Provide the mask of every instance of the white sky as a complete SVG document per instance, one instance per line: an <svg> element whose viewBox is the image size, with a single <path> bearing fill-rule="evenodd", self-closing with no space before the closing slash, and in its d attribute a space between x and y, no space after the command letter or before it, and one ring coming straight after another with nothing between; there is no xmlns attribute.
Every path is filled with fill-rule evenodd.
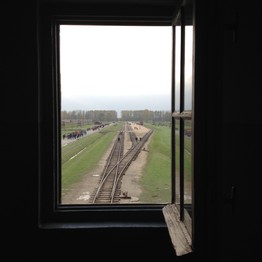
<svg viewBox="0 0 262 262"><path fill-rule="evenodd" d="M172 26L98 26L60 25L60 48L61 86L62 98L68 98L73 99L80 96L95 96L99 95L110 96L119 96L155 94L171 94L171 70L172 48Z"/></svg>
<svg viewBox="0 0 262 262"><path fill-rule="evenodd" d="M60 25L60 61L61 83L62 110L76 110L115 109L118 105L118 110L130 108L134 110L147 108L151 110L171 110L172 52L172 26L108 26L86 25ZM185 58L185 103L186 109L190 109L192 101L192 26L186 27ZM178 59L176 62L176 76L180 74L180 63ZM180 27L177 27L177 43L180 43ZM176 58L180 58L180 51L176 48ZM177 98L179 93L176 88ZM179 102L175 108L179 107Z"/></svg>

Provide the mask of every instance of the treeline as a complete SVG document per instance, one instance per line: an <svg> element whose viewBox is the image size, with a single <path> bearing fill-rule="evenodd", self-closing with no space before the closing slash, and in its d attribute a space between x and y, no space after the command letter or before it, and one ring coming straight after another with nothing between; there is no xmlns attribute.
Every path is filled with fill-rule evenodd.
<svg viewBox="0 0 262 262"><path fill-rule="evenodd" d="M86 111L82 110L65 111L61 111L61 121L82 121L87 122L85 121L100 122L112 122L120 120L123 121L133 121L156 122L171 122L171 111L151 111L147 109L144 110L125 110L121 111L121 115L118 119L117 111L111 110L90 110Z"/></svg>
<svg viewBox="0 0 262 262"><path fill-rule="evenodd" d="M116 121L118 120L117 113L116 111L110 110L91 110L87 111L81 110L74 110L72 111L61 111L61 120L64 121L80 121L105 122L111 122Z"/></svg>
<svg viewBox="0 0 262 262"><path fill-rule="evenodd" d="M126 121L135 121L154 122L170 122L171 120L171 112L169 111L151 111L146 109L144 110L125 110L121 111L121 120Z"/></svg>

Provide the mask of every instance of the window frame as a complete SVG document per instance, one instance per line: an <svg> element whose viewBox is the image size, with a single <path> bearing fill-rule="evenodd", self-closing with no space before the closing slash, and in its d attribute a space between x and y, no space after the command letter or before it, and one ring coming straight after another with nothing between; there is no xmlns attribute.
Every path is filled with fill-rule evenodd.
<svg viewBox="0 0 262 262"><path fill-rule="evenodd" d="M179 121L179 166L179 188L180 186L179 195L180 195L178 208L181 222L189 215L184 213L191 213L191 217L193 214L193 209L194 197L193 190L194 186L193 182L194 174L194 165L193 167L194 151L193 149L194 141L194 93L194 31L193 30L192 42L193 40L192 47L193 47L192 54L192 94L191 109L186 109L185 104L185 100L186 96L185 91L185 69L186 64L185 62L186 52L185 48L186 42L186 26L191 24L194 28L193 15L193 0L184 1L184 2L173 21L173 60L172 95L173 93L172 100L172 146L174 158L176 159L176 149L175 151L176 143L175 135L176 125L176 120ZM192 204L184 204L184 194L185 188L184 181L185 177L184 164L184 148L185 144L184 139L185 131L184 133L185 121L191 121L192 137L192 147L191 152L192 156L191 161L192 167L191 174L192 180L191 178L192 187L191 191L192 195ZM181 28L180 33L180 53L179 62L180 66L179 75L179 96L177 100L176 96L176 56L177 58L176 49L176 29L177 25ZM174 180L176 180L176 160L174 160L172 164L172 172ZM176 181L174 181L174 192L172 202L177 204L176 197L177 194L176 189ZM178 107L175 104L179 100ZM192 18L189 13L189 12L192 12Z"/></svg>
<svg viewBox="0 0 262 262"><path fill-rule="evenodd" d="M72 8L56 5L40 5L39 10L38 33L39 81L38 85L39 95L39 194L39 202L38 223L40 228L94 228L115 227L119 228L148 227L166 228L166 224L162 212L164 204L126 204L116 205L112 204L108 205L58 205L59 193L57 186L59 182L57 174L59 170L60 157L60 130L59 126L60 120L60 109L58 105L60 104L60 96L57 88L60 84L59 73L59 40L57 32L59 24L80 24L133 25L167 25L172 26L172 20L173 16L179 9L182 1L178 1L178 5L173 7L172 16L164 15L159 10L153 15L146 14L132 15L129 10L127 15L111 14L110 11L102 15L96 15L100 12L96 10L86 15L86 9Z"/></svg>
<svg viewBox="0 0 262 262"><path fill-rule="evenodd" d="M69 9L63 6L43 4L39 9L38 33L39 59L39 154L39 227L43 228L48 227L109 227L166 227L165 222L161 211L164 205L158 204L126 204L116 205L112 204L108 205L58 205L59 194L59 190L57 190L58 180L60 148L58 139L60 134L59 122L60 118L59 109L59 94L57 86L59 86L59 60L58 53L59 39L57 36L57 27L60 23L67 24L95 24L128 25L170 25L170 17L162 16L128 15L110 14L113 12L103 15L97 15L98 11L89 15L85 8L79 11L78 7ZM102 13L100 6L99 11Z"/></svg>

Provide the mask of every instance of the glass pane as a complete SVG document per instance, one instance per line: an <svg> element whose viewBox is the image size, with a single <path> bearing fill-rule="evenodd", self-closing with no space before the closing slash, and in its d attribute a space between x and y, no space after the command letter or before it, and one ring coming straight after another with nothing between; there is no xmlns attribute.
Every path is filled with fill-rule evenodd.
<svg viewBox="0 0 262 262"><path fill-rule="evenodd" d="M176 192L175 196L175 200L176 204L180 205L180 120L176 119L175 122L175 179L176 183L175 192Z"/></svg>
<svg viewBox="0 0 262 262"><path fill-rule="evenodd" d="M184 217L185 225L189 233L192 237L192 211L193 184L193 173L192 158L193 150L192 152L193 144L192 137L193 123L191 119L184 119L184 147L183 151L184 160L183 158L184 166L184 190L183 195L184 207L185 207L184 211L189 211L183 213ZM190 0L187 0L184 11L185 33L185 49L184 72L184 110L191 115L192 111L192 106L193 98L192 94L193 88L193 42L193 7L194 1Z"/></svg>
<svg viewBox="0 0 262 262"><path fill-rule="evenodd" d="M175 43L175 110L176 112L180 112L180 93L181 71L181 32L180 19L179 19L175 28L175 36L176 34Z"/></svg>
<svg viewBox="0 0 262 262"><path fill-rule="evenodd" d="M172 26L114 26L60 25L61 121L61 204L75 204L148 203L159 204L170 203L171 199L171 104Z"/></svg>
<svg viewBox="0 0 262 262"><path fill-rule="evenodd" d="M184 129L184 204L192 204L192 160L191 156L192 152L192 125L191 120L185 120L184 123L185 124Z"/></svg>
<svg viewBox="0 0 262 262"><path fill-rule="evenodd" d="M185 79L185 99L184 104L185 110L191 110L192 108L192 69L193 49L193 27L191 26L185 26L185 70L184 75Z"/></svg>

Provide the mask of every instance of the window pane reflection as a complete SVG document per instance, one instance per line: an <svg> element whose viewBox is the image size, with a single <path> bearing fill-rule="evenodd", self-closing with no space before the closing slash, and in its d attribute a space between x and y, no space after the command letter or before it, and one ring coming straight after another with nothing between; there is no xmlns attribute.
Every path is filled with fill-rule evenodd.
<svg viewBox="0 0 262 262"><path fill-rule="evenodd" d="M180 111L180 78L181 68L180 64L181 56L181 26L176 26L175 31L176 35L175 44L175 111L178 112Z"/></svg>
<svg viewBox="0 0 262 262"><path fill-rule="evenodd" d="M185 56L185 69L184 74L185 80L184 78L185 88L185 100L184 102L185 110L191 110L192 108L192 68L193 48L193 27L191 26L186 26L185 29L185 51L186 49Z"/></svg>
<svg viewBox="0 0 262 262"><path fill-rule="evenodd" d="M175 170L176 190L176 196L175 194L176 199L176 203L179 204L180 202L180 131L179 133L180 125L180 120L176 119L175 122L175 142L176 140L175 149Z"/></svg>
<svg viewBox="0 0 262 262"><path fill-rule="evenodd" d="M191 120L185 120L184 123L185 123L184 130L184 187L185 185L184 192L184 203L187 204L192 204L192 162L191 158L192 150L192 125Z"/></svg>

